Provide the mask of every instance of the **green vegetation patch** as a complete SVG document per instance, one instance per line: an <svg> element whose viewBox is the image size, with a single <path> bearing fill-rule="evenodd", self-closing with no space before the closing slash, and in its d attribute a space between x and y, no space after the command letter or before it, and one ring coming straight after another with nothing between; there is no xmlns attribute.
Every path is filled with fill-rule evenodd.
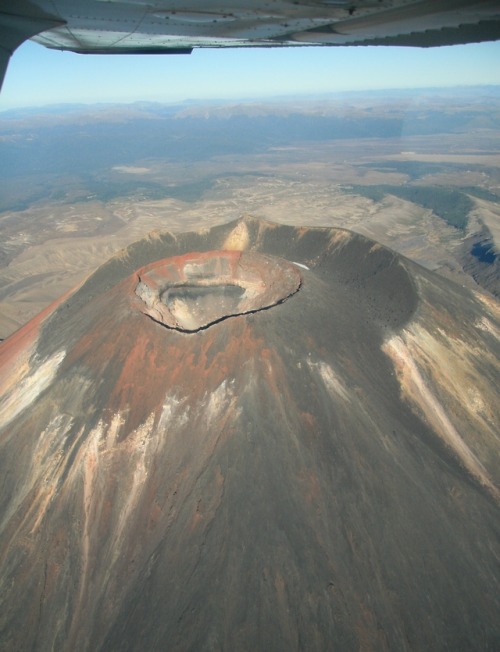
<svg viewBox="0 0 500 652"><path fill-rule="evenodd" d="M462 187L461 190L462 192L487 201L496 202L500 202L500 196L494 192L486 188L470 186L471 187Z"/></svg>
<svg viewBox="0 0 500 652"><path fill-rule="evenodd" d="M473 201L463 192L454 188L435 186L388 185L368 186L353 185L345 188L346 191L366 197L379 203L386 195L392 195L419 205L428 210L432 210L434 214L456 228L463 230L467 227L469 213L474 207Z"/></svg>

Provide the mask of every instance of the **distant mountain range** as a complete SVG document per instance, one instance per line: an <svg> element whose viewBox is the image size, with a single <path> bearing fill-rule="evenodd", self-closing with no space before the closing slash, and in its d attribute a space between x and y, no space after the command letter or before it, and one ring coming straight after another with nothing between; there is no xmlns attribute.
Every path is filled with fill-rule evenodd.
<svg viewBox="0 0 500 652"><path fill-rule="evenodd" d="M323 141L339 139L381 138L461 132L476 129L500 129L500 87L479 87L472 89L434 89L430 92L402 91L395 93L346 94L333 99L253 102L192 103L172 106L143 103L128 105L79 105L4 112L0 117L0 180L25 174L48 173L82 173L108 166L128 164L140 158L165 158L181 161L199 160L225 154L247 154L300 141Z"/></svg>

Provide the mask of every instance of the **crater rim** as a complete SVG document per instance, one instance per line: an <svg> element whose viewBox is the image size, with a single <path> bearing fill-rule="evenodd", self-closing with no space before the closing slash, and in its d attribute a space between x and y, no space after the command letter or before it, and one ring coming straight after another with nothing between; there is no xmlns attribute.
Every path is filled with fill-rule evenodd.
<svg viewBox="0 0 500 652"><path fill-rule="evenodd" d="M254 252L223 250L192 252L159 260L138 270L135 291L138 309L156 322L170 329L186 333L196 333L224 320L269 309L284 302L298 291L302 284L302 276L297 266L281 257Z"/></svg>

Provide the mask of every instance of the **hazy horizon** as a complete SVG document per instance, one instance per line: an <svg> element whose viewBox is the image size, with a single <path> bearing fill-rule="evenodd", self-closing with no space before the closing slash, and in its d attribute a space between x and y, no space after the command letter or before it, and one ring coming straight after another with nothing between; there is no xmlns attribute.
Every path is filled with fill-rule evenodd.
<svg viewBox="0 0 500 652"><path fill-rule="evenodd" d="M0 107L0 116L19 113L29 114L33 112L46 110L57 113L59 109L63 112L82 109L104 109L112 107L123 108L141 106L175 107L192 105L197 106L225 106L261 104L266 106L292 103L297 102L306 104L311 103L333 102L337 100L355 100L363 98L390 102L398 98L415 100L428 96L441 97L442 99L468 96L474 92L480 91L485 94L491 93L495 96L500 93L500 81L499 83L446 86L425 86L402 88L391 87L376 89L342 90L317 93L308 92L273 95L235 96L231 97L188 97L170 101L137 99L128 101L66 101L10 107Z"/></svg>
<svg viewBox="0 0 500 652"><path fill-rule="evenodd" d="M294 95L316 95L347 92L466 87L500 84L500 43L492 42L424 49L408 47L326 47L213 49L197 49L189 56L135 55L84 55L50 50L29 41L15 51L8 68L0 99L0 111L11 109L65 103L131 103L139 101L169 103L183 102L193 98L206 101L276 97Z"/></svg>

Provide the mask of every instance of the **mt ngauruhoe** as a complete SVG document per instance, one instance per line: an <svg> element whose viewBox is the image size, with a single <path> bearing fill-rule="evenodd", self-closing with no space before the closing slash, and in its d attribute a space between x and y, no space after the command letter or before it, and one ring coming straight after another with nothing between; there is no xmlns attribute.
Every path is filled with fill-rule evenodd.
<svg viewBox="0 0 500 652"><path fill-rule="evenodd" d="M368 239L341 229L291 228L248 218L204 231L176 235L161 232L135 244L100 268L78 289L0 344L0 646L1 650L116 651L232 651L498 650L500 645L499 505L500 499L499 391L500 311L497 303L438 276Z"/></svg>

